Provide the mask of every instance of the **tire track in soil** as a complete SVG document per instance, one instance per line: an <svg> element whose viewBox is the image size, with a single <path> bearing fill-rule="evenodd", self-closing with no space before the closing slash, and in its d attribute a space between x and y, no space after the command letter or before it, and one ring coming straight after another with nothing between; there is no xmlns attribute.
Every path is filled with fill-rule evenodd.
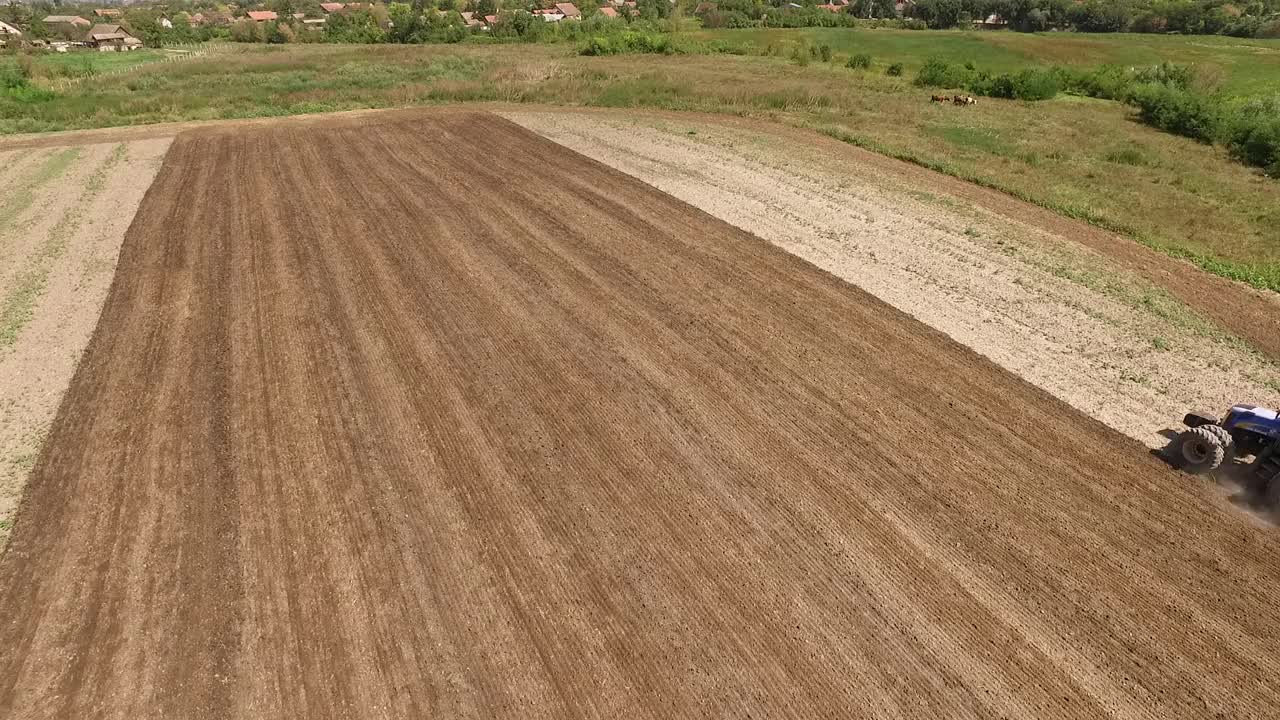
<svg viewBox="0 0 1280 720"><path fill-rule="evenodd" d="M129 232L106 310L38 462L0 576L0 713L15 717L737 717L1265 717L1279 698L1279 631L1255 610L1277 600L1276 536L1206 502L1204 489L1159 465L1141 448L888 306L783 252L627 177L491 115L404 113L364 123L179 135Z"/></svg>

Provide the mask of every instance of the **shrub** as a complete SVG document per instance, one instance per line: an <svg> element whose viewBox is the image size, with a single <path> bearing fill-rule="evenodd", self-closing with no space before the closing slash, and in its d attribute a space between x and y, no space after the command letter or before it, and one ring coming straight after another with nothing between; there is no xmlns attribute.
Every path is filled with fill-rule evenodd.
<svg viewBox="0 0 1280 720"><path fill-rule="evenodd" d="M872 59L870 55L866 53L860 53L850 56L845 66L852 69L866 69L870 67Z"/></svg>
<svg viewBox="0 0 1280 720"><path fill-rule="evenodd" d="M582 55L647 54L674 54L676 50L667 34L629 30L612 36L602 35L592 36L578 52Z"/></svg>
<svg viewBox="0 0 1280 720"><path fill-rule="evenodd" d="M803 67L809 65L811 50L805 45L799 45L792 48L790 56L791 60Z"/></svg>
<svg viewBox="0 0 1280 720"><path fill-rule="evenodd" d="M818 53L819 57L823 62L830 63L832 59L832 50L830 46L825 43L818 48Z"/></svg>
<svg viewBox="0 0 1280 720"><path fill-rule="evenodd" d="M913 82L918 86L923 86L949 88L958 88L967 87L974 78L974 72L960 65L952 64L938 58L928 58L917 74ZM897 64L893 67L901 68L901 64Z"/></svg>
<svg viewBox="0 0 1280 720"><path fill-rule="evenodd" d="M1181 65L1166 62L1159 65L1139 70L1134 75L1133 82L1147 84L1159 84L1183 90L1190 90L1195 78L1195 70L1191 66Z"/></svg>
<svg viewBox="0 0 1280 720"><path fill-rule="evenodd" d="M1054 72L1062 89L1073 94L1103 99L1122 100L1127 99L1133 80L1133 75L1130 71L1116 65L1104 65L1092 70L1086 70L1066 68L1055 68Z"/></svg>
<svg viewBox="0 0 1280 720"><path fill-rule="evenodd" d="M17 68L18 72L22 78L28 80L34 78L36 73L36 64L33 57L24 53L17 56Z"/></svg>
<svg viewBox="0 0 1280 720"><path fill-rule="evenodd" d="M256 24L252 19L245 18L235 22L230 29L230 36L233 41L250 43L259 42L259 32Z"/></svg>
<svg viewBox="0 0 1280 720"><path fill-rule="evenodd" d="M579 51L579 55L590 56L599 56L612 55L617 53L609 37L604 36L592 36Z"/></svg>
<svg viewBox="0 0 1280 720"><path fill-rule="evenodd" d="M1059 82L1057 76L1049 70L1026 69L1009 77L1009 84L1012 93L1009 97L1022 100L1033 101L1050 99L1056 96L1059 91Z"/></svg>
<svg viewBox="0 0 1280 720"><path fill-rule="evenodd" d="M902 75L904 71L904 67L902 63L896 63L889 65L886 69L886 75L897 77Z"/></svg>
<svg viewBox="0 0 1280 720"><path fill-rule="evenodd" d="M1135 86L1129 97L1129 102L1138 108L1140 119L1145 123L1166 131L1210 143L1217 134L1220 117L1214 103L1209 99L1185 90L1157 83L1147 83Z"/></svg>
<svg viewBox="0 0 1280 720"><path fill-rule="evenodd" d="M1260 25L1255 33L1255 37L1267 39L1273 39L1280 38L1280 17Z"/></svg>
<svg viewBox="0 0 1280 720"><path fill-rule="evenodd" d="M26 75L17 67L12 67L0 65L0 90L16 90L28 87L28 80Z"/></svg>
<svg viewBox="0 0 1280 720"><path fill-rule="evenodd" d="M1233 157L1244 163L1260 167L1272 177L1280 177L1280 96L1270 98L1256 99L1247 103L1234 113L1226 124L1224 140Z"/></svg>

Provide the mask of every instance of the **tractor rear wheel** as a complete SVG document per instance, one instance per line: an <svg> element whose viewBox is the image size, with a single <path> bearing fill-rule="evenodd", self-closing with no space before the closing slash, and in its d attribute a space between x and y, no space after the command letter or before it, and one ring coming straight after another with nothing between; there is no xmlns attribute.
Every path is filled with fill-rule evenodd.
<svg viewBox="0 0 1280 720"><path fill-rule="evenodd" d="M1200 426L1216 436L1223 448L1226 456L1230 456L1234 450L1233 445L1233 439L1230 433L1220 425L1212 424Z"/></svg>
<svg viewBox="0 0 1280 720"><path fill-rule="evenodd" d="M1225 459L1225 450L1217 435L1206 427L1204 426L1187 430L1178 435L1172 447L1172 458L1182 469L1195 474L1207 473L1217 469Z"/></svg>
<svg viewBox="0 0 1280 720"><path fill-rule="evenodd" d="M1280 453L1275 450L1270 450L1262 452L1251 466L1251 479L1255 493L1280 508Z"/></svg>

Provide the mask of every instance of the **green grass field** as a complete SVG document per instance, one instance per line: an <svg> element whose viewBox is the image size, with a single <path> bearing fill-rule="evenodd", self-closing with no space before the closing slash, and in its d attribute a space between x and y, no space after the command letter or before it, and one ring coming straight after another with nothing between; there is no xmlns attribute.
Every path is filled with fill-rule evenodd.
<svg viewBox="0 0 1280 720"><path fill-rule="evenodd" d="M60 53L46 53L32 56L34 60L34 71L37 78L85 78L118 72L165 59L170 53L160 50L138 50L129 52L110 53L90 52ZM17 66L17 58L12 55L0 56L0 68Z"/></svg>
<svg viewBox="0 0 1280 720"><path fill-rule="evenodd" d="M1092 67L1105 64L1138 67L1167 62L1195 65L1205 80L1218 86L1225 94L1237 96L1280 93L1280 40L1258 40L1213 36L1180 36L1140 34L1083 34L1059 32L1032 34L1009 32L909 31L885 29L811 28L795 30L772 29L710 30L693 33L694 37L748 47L758 52L773 46L780 51L800 41L829 46L838 54L869 53L880 65L902 62L911 76L927 58L935 56L956 63L970 61L980 68L996 72L1013 71L1030 66L1057 65Z"/></svg>
<svg viewBox="0 0 1280 720"><path fill-rule="evenodd" d="M1132 57L1140 63L1208 56L1231 92L1280 92L1280 44L1215 38L891 31L889 30L702 31L684 41L721 39L730 44L775 44L775 55L628 55L581 57L573 45L224 45L184 62L152 63L82 81L43 100L21 102L0 96L0 134L177 121L276 116L353 109L473 102L522 103L702 111L762 118L807 128L1013 194L1064 214L1115 230L1224 275L1280 292L1280 183L1231 160L1222 149L1163 133L1134 121L1131 110L1118 102L1067 96L1036 104L987 98L968 108L929 103L929 91L912 86L913 70L931 53L1000 71L1043 62L1094 64ZM831 63L797 64L777 44L825 42L837 50ZM867 71L846 69L843 63L853 51L873 54L876 63ZM909 68L903 77L885 77L885 65L901 61ZM1244 71L1248 56L1258 61Z"/></svg>

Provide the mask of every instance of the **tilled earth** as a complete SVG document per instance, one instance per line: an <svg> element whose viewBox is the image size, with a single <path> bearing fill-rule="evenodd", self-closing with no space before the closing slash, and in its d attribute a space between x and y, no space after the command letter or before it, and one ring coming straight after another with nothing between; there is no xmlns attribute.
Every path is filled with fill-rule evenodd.
<svg viewBox="0 0 1280 720"><path fill-rule="evenodd" d="M1280 365L1222 330L1202 309L1178 300L1179 289L1151 282L1171 260L1130 242L1091 243L1086 225L1049 222L991 201L990 193L975 198L958 192L953 178L915 172L919 168L812 134L799 135L734 119L701 122L676 114L626 114L540 109L503 115L586 156L601 161L805 259L934 328L1107 425L1152 447L1165 447L1169 430L1191 409L1218 415L1237 402L1280 407ZM1252 298L1251 328L1270 337L1265 327L1280 318L1280 295L1258 293L1233 285L1237 300ZM1212 285L1220 281L1184 263L1176 275L1183 286L1204 282L1193 294L1203 304L1218 296ZM1134 269L1135 256L1154 262Z"/></svg>
<svg viewBox="0 0 1280 720"><path fill-rule="evenodd" d="M404 114L300 128L193 131L177 137L127 236L103 315L34 472L0 575L0 715L19 718L816 717L1264 718L1280 703L1280 632L1270 612L1280 598L1276 535L1200 497L1196 482L1168 470L1141 447L860 290L642 183L488 114Z"/></svg>

